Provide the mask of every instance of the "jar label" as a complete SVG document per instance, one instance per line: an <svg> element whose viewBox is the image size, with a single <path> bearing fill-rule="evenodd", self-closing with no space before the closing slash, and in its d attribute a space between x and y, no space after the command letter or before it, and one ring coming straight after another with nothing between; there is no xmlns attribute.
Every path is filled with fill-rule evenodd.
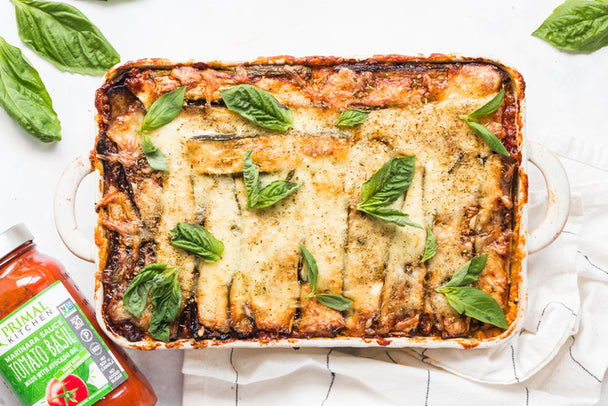
<svg viewBox="0 0 608 406"><path fill-rule="evenodd" d="M58 280L0 322L0 373L8 385L22 405L53 406L82 406L91 405L111 391L127 379L127 374L80 309L63 284Z"/></svg>

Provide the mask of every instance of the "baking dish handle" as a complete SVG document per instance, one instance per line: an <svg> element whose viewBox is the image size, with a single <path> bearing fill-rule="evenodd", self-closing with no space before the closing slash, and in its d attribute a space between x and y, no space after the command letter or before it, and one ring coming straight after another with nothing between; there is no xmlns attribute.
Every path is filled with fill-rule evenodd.
<svg viewBox="0 0 608 406"><path fill-rule="evenodd" d="M84 236L79 229L76 222L75 207L75 200L77 191L82 180L93 171L88 152L74 160L65 170L61 176L57 185L54 200L54 214L55 224L60 237L68 249L75 255L82 259L90 262L94 262L96 257L96 247L93 242Z"/></svg>
<svg viewBox="0 0 608 406"><path fill-rule="evenodd" d="M545 180L548 194L547 205L545 216L540 225L535 229L529 233L528 244L528 252L533 253L545 247L555 240L561 232L565 225L568 217L570 205L570 190L568 178L564 168L557 157L543 145L533 142L528 142L527 146L528 160L540 170Z"/></svg>

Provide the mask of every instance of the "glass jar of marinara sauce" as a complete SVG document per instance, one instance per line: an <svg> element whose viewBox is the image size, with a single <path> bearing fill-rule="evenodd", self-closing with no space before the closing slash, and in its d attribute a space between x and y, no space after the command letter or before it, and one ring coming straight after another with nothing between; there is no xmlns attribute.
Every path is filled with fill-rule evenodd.
<svg viewBox="0 0 608 406"><path fill-rule="evenodd" d="M99 405L131 405L150 406L155 404L157 399L149 383L122 351L102 333L90 306L58 262L37 252L31 234L23 224L19 224L0 234L0 374L22 405L76 406Z"/></svg>

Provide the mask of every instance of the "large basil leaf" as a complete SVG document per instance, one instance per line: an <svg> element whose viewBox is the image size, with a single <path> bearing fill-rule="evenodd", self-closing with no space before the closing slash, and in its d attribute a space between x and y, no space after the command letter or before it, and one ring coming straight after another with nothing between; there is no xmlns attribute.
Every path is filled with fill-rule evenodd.
<svg viewBox="0 0 608 406"><path fill-rule="evenodd" d="M414 176L415 166L415 156L393 158L386 163L362 185L361 190L362 203L359 204L368 208L375 207L384 207L389 205L403 195L410 185Z"/></svg>
<svg viewBox="0 0 608 406"><path fill-rule="evenodd" d="M302 186L304 182L295 183L284 180L275 180L262 189L259 178L259 171L257 167L253 162L251 155L253 150L249 149L244 156L243 175L247 196L247 208L264 208L273 205L294 192Z"/></svg>
<svg viewBox="0 0 608 406"><path fill-rule="evenodd" d="M608 45L608 0L567 0L556 8L550 16L531 34L547 41L557 48L570 51L591 52Z"/></svg>
<svg viewBox="0 0 608 406"><path fill-rule="evenodd" d="M363 123L369 112L353 109L347 109L349 110L342 111L340 115L334 125L337 126L348 126L352 127L359 124Z"/></svg>
<svg viewBox="0 0 608 406"><path fill-rule="evenodd" d="M219 92L228 109L237 113L243 117L262 127L281 132L286 132L288 129L293 127L293 113L287 108L279 103L273 95L252 85L241 84Z"/></svg>
<svg viewBox="0 0 608 406"><path fill-rule="evenodd" d="M77 9L69 4L59 2L35 0L12 0L15 6L16 16L19 35L22 41L44 57L48 59L60 69L66 71L87 74L101 74L120 61L120 56L103 35L100 30Z"/></svg>
<svg viewBox="0 0 608 406"><path fill-rule="evenodd" d="M170 333L169 324L175 320L179 313L181 305L181 294L177 269L173 269L172 271L158 274L153 278L153 288L151 298L153 308L150 323L149 331L153 338L166 342L170 342Z"/></svg>
<svg viewBox="0 0 608 406"><path fill-rule="evenodd" d="M504 329L508 329L508 324L503 311L493 297L478 289L471 287L450 287L444 286L436 289L437 292L444 294L450 305L459 313L463 313L468 316L486 323L488 323Z"/></svg>
<svg viewBox="0 0 608 406"><path fill-rule="evenodd" d="M154 146L151 140L148 135L144 133L141 136L142 150L151 168L155 170L162 171L169 173L170 172L166 158L164 154L158 148Z"/></svg>
<svg viewBox="0 0 608 406"><path fill-rule="evenodd" d="M316 261L312 255L309 251L304 245L300 243L300 247L306 264L307 270L307 278L311 288L311 292L305 297L309 298L315 295L317 290L318 270L317 266Z"/></svg>
<svg viewBox="0 0 608 406"><path fill-rule="evenodd" d="M152 104L145 116L139 132L152 131L161 127L169 123L175 119L182 109L186 90L186 86L181 87L163 95Z"/></svg>
<svg viewBox="0 0 608 406"><path fill-rule="evenodd" d="M343 311L349 308L353 305L353 301L340 295L334 294L315 294L314 297L322 304L335 310Z"/></svg>
<svg viewBox="0 0 608 406"><path fill-rule="evenodd" d="M51 99L38 73L17 47L11 46L0 36L0 104L8 114L14 120L29 133L43 142L61 141L61 125L53 108Z"/></svg>
<svg viewBox="0 0 608 406"><path fill-rule="evenodd" d="M169 268L165 263L154 263L142 268L129 285L123 296L123 307L132 314L137 317L141 317L146 305L149 292L152 287L154 277L158 274Z"/></svg>
<svg viewBox="0 0 608 406"><path fill-rule="evenodd" d="M432 227L427 227L427 233L424 252L421 262L424 262L430 259L436 255L437 249L436 238L432 231Z"/></svg>
<svg viewBox="0 0 608 406"><path fill-rule="evenodd" d="M215 262L220 259L224 250L224 244L218 240L207 230L203 227L197 224L190 224L181 222L176 225L172 231L172 244L202 258L206 262Z"/></svg>
<svg viewBox="0 0 608 406"><path fill-rule="evenodd" d="M382 221L386 223L392 223L398 225L402 227L407 225L422 229L423 227L410 219L409 215L394 209L387 208L383 207L374 207L376 206L369 207L360 204L357 208L358 210L363 212L374 218Z"/></svg>

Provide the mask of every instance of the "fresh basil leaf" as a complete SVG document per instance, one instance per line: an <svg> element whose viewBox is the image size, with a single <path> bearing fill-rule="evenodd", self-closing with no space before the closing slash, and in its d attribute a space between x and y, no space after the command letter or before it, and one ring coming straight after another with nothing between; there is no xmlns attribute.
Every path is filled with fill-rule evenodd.
<svg viewBox="0 0 608 406"><path fill-rule="evenodd" d="M239 114L239 115L260 126L274 131L284 132L293 127L293 113L287 108L279 103L273 95L252 85L241 84L219 92L228 109Z"/></svg>
<svg viewBox="0 0 608 406"><path fill-rule="evenodd" d="M431 227L427 227L427 233L424 252L421 262L424 262L430 259L436 255L437 249L436 238L433 233Z"/></svg>
<svg viewBox="0 0 608 406"><path fill-rule="evenodd" d="M355 109L347 109L349 110L342 111L340 115L334 125L337 126L349 126L351 127L363 123L369 112L367 112Z"/></svg>
<svg viewBox="0 0 608 406"><path fill-rule="evenodd" d="M353 305L353 301L344 297L340 295L334 294L315 294L315 298L322 304L335 310L343 311L349 308Z"/></svg>
<svg viewBox="0 0 608 406"><path fill-rule="evenodd" d="M215 262L220 259L224 250L224 244L218 240L207 230L203 227L197 224L189 224L184 222L180 222L172 229L172 244L202 258L206 262Z"/></svg>
<svg viewBox="0 0 608 406"><path fill-rule="evenodd" d="M306 264L307 270L307 278L311 288L311 292L305 297L308 298L314 296L317 290L318 273L318 269L316 261L312 255L309 251L304 245L300 243L300 247Z"/></svg>
<svg viewBox="0 0 608 406"><path fill-rule="evenodd" d="M504 98L505 92L504 87L500 92L484 105L475 110L467 116L469 117L473 117L477 118L486 116L491 114L495 112L502 104Z"/></svg>
<svg viewBox="0 0 608 406"><path fill-rule="evenodd" d="M257 167L253 162L251 158L252 150L250 149L244 155L243 175L247 196L247 208L263 208L271 206L294 192L301 187L303 183L295 183L284 180L275 180L263 188L261 188L259 177L259 171Z"/></svg>
<svg viewBox="0 0 608 406"><path fill-rule="evenodd" d="M0 104L12 119L29 133L43 142L61 141L61 126L52 105L52 101L37 71L24 56L19 49L7 43L4 39L0 36Z"/></svg>
<svg viewBox="0 0 608 406"><path fill-rule="evenodd" d="M130 313L137 317L141 317L146 305L149 291L152 287L154 277L158 274L169 268L165 263L153 263L141 269L139 272L129 285L123 296L123 307Z"/></svg>
<svg viewBox="0 0 608 406"><path fill-rule="evenodd" d="M120 61L120 56L94 24L74 6L61 2L34 0L11 0L15 6L16 16L19 35L22 41L42 56L48 59L60 69L64 71L86 74L102 74Z"/></svg>
<svg viewBox="0 0 608 406"><path fill-rule="evenodd" d="M384 207L389 205L402 196L409 187L413 179L415 168L415 155L407 157L393 158L386 163L364 183L361 188L362 205L369 208L374 207Z"/></svg>
<svg viewBox="0 0 608 406"><path fill-rule="evenodd" d="M147 134L141 134L142 150L151 168L155 170L162 171L169 173L169 169L167 161L165 155L157 148L153 144L151 140Z"/></svg>
<svg viewBox="0 0 608 406"><path fill-rule="evenodd" d="M153 338L166 342L170 342L170 334L169 323L173 322L179 313L181 305L181 296L180 287L177 269L173 269L172 271L158 274L153 278L153 286L151 298L153 308L150 323L149 331Z"/></svg>
<svg viewBox="0 0 608 406"><path fill-rule="evenodd" d="M145 116L139 132L152 131L157 129L173 121L178 115L182 109L186 90L186 85L164 94L153 103L147 112Z"/></svg>
<svg viewBox="0 0 608 406"><path fill-rule="evenodd" d="M459 287L467 285L476 281L479 277L479 275L485 267L487 259L487 254L483 254L474 258L469 261L464 265L453 275L451 279L448 283L443 286L447 287Z"/></svg>
<svg viewBox="0 0 608 406"><path fill-rule="evenodd" d="M608 0L567 0L556 8L553 13L531 34L547 41L557 48L570 51L591 52L608 45Z"/></svg>
<svg viewBox="0 0 608 406"><path fill-rule="evenodd" d="M296 183L284 180L275 180L263 188L259 191L258 198L253 208L263 208L271 206L290 195L302 186L304 182Z"/></svg>
<svg viewBox="0 0 608 406"><path fill-rule="evenodd" d="M257 202L260 188L259 171L257 167L253 162L251 155L254 150L250 149L245 153L244 158L243 173L245 188L246 186L247 200L247 208L252 208Z"/></svg>
<svg viewBox="0 0 608 406"><path fill-rule="evenodd" d="M382 221L386 223L392 223L398 225L402 227L407 225L422 229L423 227L417 223L411 220L408 214L403 213L397 210L388 208L380 207L368 207L364 205L359 204L357 207L358 210L363 212L367 214L372 217Z"/></svg>
<svg viewBox="0 0 608 406"><path fill-rule="evenodd" d="M463 313L468 316L481 321L505 329L509 327L503 311L494 298L479 289L471 287L450 287L444 286L436 289L440 293L444 294L450 305L459 313Z"/></svg>
<svg viewBox="0 0 608 406"><path fill-rule="evenodd" d="M510 157L510 155L500 140L490 131L484 126L475 119L465 119L465 121L470 128L481 137L487 143L491 150L497 153L506 157Z"/></svg>

